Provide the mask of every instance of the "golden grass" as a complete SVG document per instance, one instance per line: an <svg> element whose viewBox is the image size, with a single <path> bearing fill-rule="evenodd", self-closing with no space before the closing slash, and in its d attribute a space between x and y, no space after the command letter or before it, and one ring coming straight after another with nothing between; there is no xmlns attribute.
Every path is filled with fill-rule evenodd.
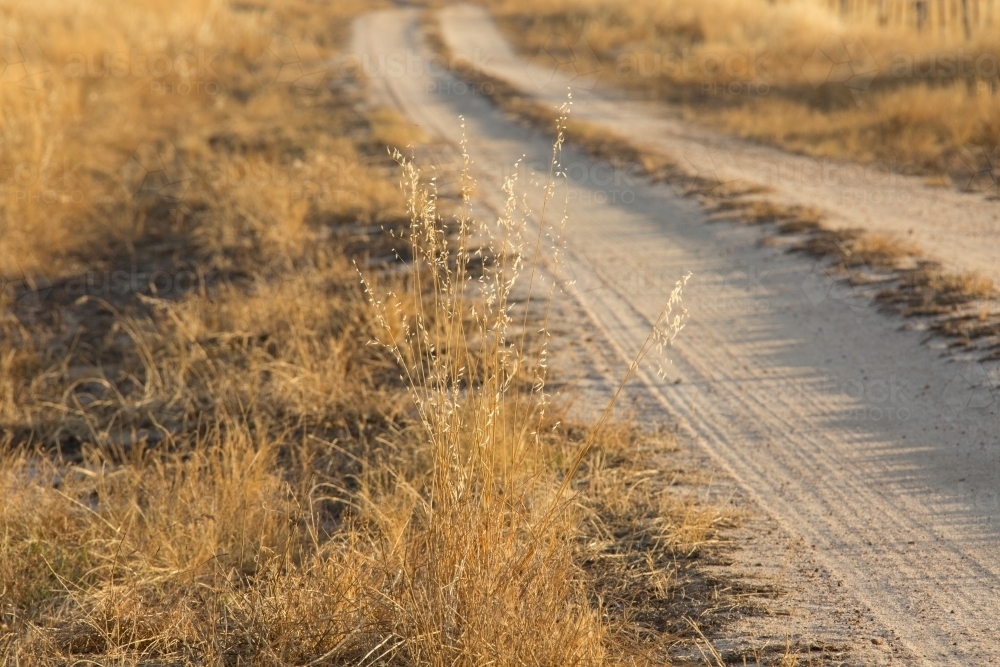
<svg viewBox="0 0 1000 667"><path fill-rule="evenodd" d="M118 243L127 245L143 231L129 189L136 185L124 171L135 153L149 144L179 180L197 159L213 174L190 182L231 186L217 177L230 166L217 155L191 155L204 149L205 139L221 141L230 137L200 137L205 128L223 125L227 132L239 138L244 118L272 117L282 104L275 88L269 88L274 64L262 56L273 46L274 12L266 7L236 9L201 0L183 0L177 3L152 3L120 8L107 3L9 2L0 3L7 57L25 60L24 64L8 63L0 93L0 160L4 176L4 196L0 208L0 274L9 279L48 270L53 262L72 266L73 254ZM310 2L289 5L289 22L280 26L290 41L305 39L314 47L303 58L331 57L329 35L346 34L346 18L366 3L338 3L314 29L319 39L303 26L302 12L316 11ZM282 176L309 182L309 164L300 179L278 164L275 178L266 179L271 186ZM244 146L235 146L223 160L238 160ZM22 68L41 71L38 76L19 79ZM340 141L334 152L350 151L349 142ZM254 157L266 159L279 157L276 152Z"/></svg>
<svg viewBox="0 0 1000 667"><path fill-rule="evenodd" d="M912 173L952 176L959 188L965 187L972 166L980 156L975 157L967 165L962 152L983 147L988 151L1000 141L1000 119L997 115L997 97L993 95L971 95L962 85L939 88L912 86L873 95L859 106L825 110L786 100L774 99L753 100L739 107L718 112L717 117L726 129L739 135L776 144L807 155L834 157L850 157L866 163L877 162L894 171Z"/></svg>
<svg viewBox="0 0 1000 667"><path fill-rule="evenodd" d="M48 176L7 188L0 209L0 654L3 664L566 664L661 663L673 635L637 625L632 612L681 582L684 558L712 539L720 511L652 488L646 459L670 446L670 439L611 424L572 425L545 396L545 336L512 333L546 326L514 305L528 297L545 305L552 294L528 266L543 249L523 224L512 183L508 213L493 232L465 216L444 224L417 170L404 162L405 198L392 184L385 144L419 141L407 123L385 109L361 117L349 82L330 70L314 80L362 3L229 5L186 0L125 7L100 2L1 4L5 31L22 45L33 36L53 67L37 92L0 83L3 163L31 165ZM63 65L74 58L132 53L172 57L208 48L215 64L198 89L180 94L184 76L66 76ZM667 344L680 328L679 288L641 354ZM284 48L274 34L311 46L291 76L264 55ZM161 160L163 181L143 181L135 166ZM76 196L46 198L68 170ZM606 608L595 591L617 594L624 604ZM611 554L607 535L624 535ZM615 570L624 552L631 570Z"/></svg>

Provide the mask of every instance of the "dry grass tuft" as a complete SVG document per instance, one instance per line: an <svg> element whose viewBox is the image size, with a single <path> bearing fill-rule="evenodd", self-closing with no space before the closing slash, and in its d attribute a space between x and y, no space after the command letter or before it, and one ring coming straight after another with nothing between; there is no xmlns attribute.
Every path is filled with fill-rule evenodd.
<svg viewBox="0 0 1000 667"><path fill-rule="evenodd" d="M723 199L715 204L715 213L713 217L730 220L734 218L745 224L776 224L782 233L792 234L819 229L822 214L818 209L811 207L778 204L767 200L731 197Z"/></svg>
<svg viewBox="0 0 1000 667"><path fill-rule="evenodd" d="M903 269L919 258L919 253L912 245L884 235L866 232L859 229L842 229L834 230L812 227L808 231L805 239L793 245L791 249L819 257L828 256L836 257L845 268L864 267L875 270L896 269Z"/></svg>
<svg viewBox="0 0 1000 667"><path fill-rule="evenodd" d="M860 236L850 248L851 260L860 264L877 268L893 268L898 266L901 262L918 256L919 252L914 246L884 235L872 233L867 233Z"/></svg>
<svg viewBox="0 0 1000 667"><path fill-rule="evenodd" d="M886 293L879 296L885 303L899 306L905 313L935 315L951 312L958 306L996 297L996 288L990 279L973 273L953 274L943 272L933 264L924 264L916 269L907 273L898 288L892 293Z"/></svg>

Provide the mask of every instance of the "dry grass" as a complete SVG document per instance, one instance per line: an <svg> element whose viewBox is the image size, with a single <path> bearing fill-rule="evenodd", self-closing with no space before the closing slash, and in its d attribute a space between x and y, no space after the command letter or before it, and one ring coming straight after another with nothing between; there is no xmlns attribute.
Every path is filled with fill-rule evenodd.
<svg viewBox="0 0 1000 667"><path fill-rule="evenodd" d="M547 303L552 293L529 268L548 226L529 237L512 183L509 209L498 228L483 227L465 215L445 225L418 171L404 160L405 195L392 185L385 144L420 140L390 111L356 112L357 83L322 68L360 4L230 5L186 0L122 8L107 3L0 5L6 31L21 45L34 36L52 67L36 91L1 83L3 164L32 166L46 177L6 186L0 209L0 609L0 662L7 664L545 664L662 663L680 607L656 606L689 576L681 566L713 538L719 510L666 493L668 470L652 479L647 461L670 447L670 438L610 424L568 425L545 395L545 336L512 333L546 327L514 302ZM62 66L73 58L133 53L171 57L207 49L215 59L206 77L67 75ZM667 344L680 327L677 292L641 354ZM281 70L265 53L285 48L274 33L306 45L298 68ZM73 186L68 197L47 197L66 177Z"/></svg>
<svg viewBox="0 0 1000 667"><path fill-rule="evenodd" d="M757 224L776 223L784 233L796 233L818 228L822 216L821 212L813 207L783 205L760 199L727 198L717 202L715 217L723 219L730 219L734 217L745 224Z"/></svg>
<svg viewBox="0 0 1000 667"><path fill-rule="evenodd" d="M316 11L310 3L295 3L286 10L292 23L276 26L271 8L222 8L204 0L185 0L178 3L151 3L124 9L97 1L68 7L61 2L2 3L6 58L25 60L8 63L0 93L0 137L4 182L0 236L0 274L11 280L26 274L81 268L73 254L95 255L130 243L143 234L143 211L137 211L133 192L142 186L141 175L130 172L132 156L148 153L162 162L166 176L184 186L268 188L296 194L286 184L310 184L336 173L340 165L296 164L282 145L282 127L260 127L261 118L271 119L285 106L273 81L278 67L265 54L282 46L270 33L282 29L292 43L305 38L315 52L303 51L306 69L323 67L319 58L333 55L328 36L346 33L345 19L366 3L338 3L310 33L301 14ZM364 178L336 201L343 215L354 215L353 202L370 210L382 204L377 192L366 192ZM352 159L352 142L330 135L325 146L337 159ZM42 71L39 76L18 80L22 68ZM302 79L297 90L315 89L310 79ZM299 119L317 110L293 109ZM298 207L307 201L300 191ZM200 166L206 172L189 174Z"/></svg>
<svg viewBox="0 0 1000 667"><path fill-rule="evenodd" d="M687 0L624 2L617 0L559 0L541 5L520 0L498 0L490 3L512 41L532 58L543 50L560 59L587 60L584 71L600 66L602 79L681 106L688 117L736 133L814 155L848 156L865 161L881 161L894 170L927 174L950 174L961 186L969 164L995 166L989 159L1000 144L1000 118L996 101L1000 88L1000 43L994 30L984 28L968 38L956 31L919 31L838 16L822 4L806 0L774 3L755 0L692 3ZM835 67L825 53L843 64Z"/></svg>
<svg viewBox="0 0 1000 667"><path fill-rule="evenodd" d="M859 105L825 110L800 103L775 99L752 100L738 108L717 112L716 117L721 127L738 135L776 144L807 155L833 157L849 157L867 163L877 162L894 171L930 175L949 175L960 190L968 187L973 163L992 166L990 159L1000 141L1000 119L997 115L997 95L970 94L962 84L936 88L914 85L873 94Z"/></svg>

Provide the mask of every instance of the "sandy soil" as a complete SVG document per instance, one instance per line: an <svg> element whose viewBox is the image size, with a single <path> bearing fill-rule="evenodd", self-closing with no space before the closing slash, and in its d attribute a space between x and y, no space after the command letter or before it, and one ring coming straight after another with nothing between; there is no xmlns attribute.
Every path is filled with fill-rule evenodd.
<svg viewBox="0 0 1000 667"><path fill-rule="evenodd" d="M732 567L782 582L791 592L781 603L781 615L749 617L734 626L734 634L774 641L785 635L844 645L852 664L1000 664L1000 469L996 365L957 363L826 275L821 265L762 243L759 229L710 220L693 199L680 196L667 185L650 184L618 165L599 163L570 148L561 159L569 181L560 188L569 218L567 252L561 270L580 309L591 322L578 335L592 336L612 359L630 360L679 275L694 272L685 299L692 318L673 349L665 377L646 367L639 376L647 419L678 424L684 437L761 514L743 530L744 550ZM454 144L461 139L460 115L474 160L482 215L499 207L502 178L521 160L521 171L543 171L552 149L545 135L511 120L432 60L423 40L417 10L401 9L368 15L356 25L353 49L381 102L394 105L432 137ZM837 201L837 190L820 181L775 186L777 195L852 217L844 223L897 232L913 228L912 238L945 262L1000 277L994 244L997 203L896 179L911 198L906 207L877 204L859 208ZM815 169L802 158L695 131L644 106L579 91L574 113L688 157L707 154L718 168L754 172L758 160L778 160ZM561 100L565 86L558 72L517 60L487 17L476 8L458 7L441 11L442 31L451 48L545 100ZM970 221L963 232L940 226L939 215ZM724 146L736 167L716 158L715 146Z"/></svg>

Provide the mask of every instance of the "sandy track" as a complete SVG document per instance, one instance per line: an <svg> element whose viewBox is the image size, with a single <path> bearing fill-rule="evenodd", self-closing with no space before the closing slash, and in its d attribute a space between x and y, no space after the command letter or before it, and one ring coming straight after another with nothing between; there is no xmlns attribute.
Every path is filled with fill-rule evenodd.
<svg viewBox="0 0 1000 667"><path fill-rule="evenodd" d="M562 161L571 179L565 190L569 218L567 276L575 281L572 291L611 350L626 360L639 345L677 277L690 270L695 274L685 299L693 317L671 354L674 363L666 379L645 368L640 379L656 399L663 421L675 421L770 515L799 540L851 600L856 654L866 663L979 665L1000 662L1000 528L998 408L993 388L997 368L953 363L922 343L917 334L900 330L900 323L840 293L812 263L759 243L759 230L709 221L694 201L568 149ZM383 102L393 104L431 136L456 144L462 134L456 116L464 116L484 206L496 207L501 179L522 156L527 165L546 165L551 145L543 135L508 120L487 101L427 61L417 11L401 9L369 15L356 24L354 49ZM443 13L443 33L453 50L479 49L470 55L517 82L516 61L487 19L461 7ZM651 141L693 141L682 136L660 137L663 119L644 117L644 108L581 94L576 108L586 114L596 107L615 106L617 115L589 118L612 124L617 132L640 130Z"/></svg>

